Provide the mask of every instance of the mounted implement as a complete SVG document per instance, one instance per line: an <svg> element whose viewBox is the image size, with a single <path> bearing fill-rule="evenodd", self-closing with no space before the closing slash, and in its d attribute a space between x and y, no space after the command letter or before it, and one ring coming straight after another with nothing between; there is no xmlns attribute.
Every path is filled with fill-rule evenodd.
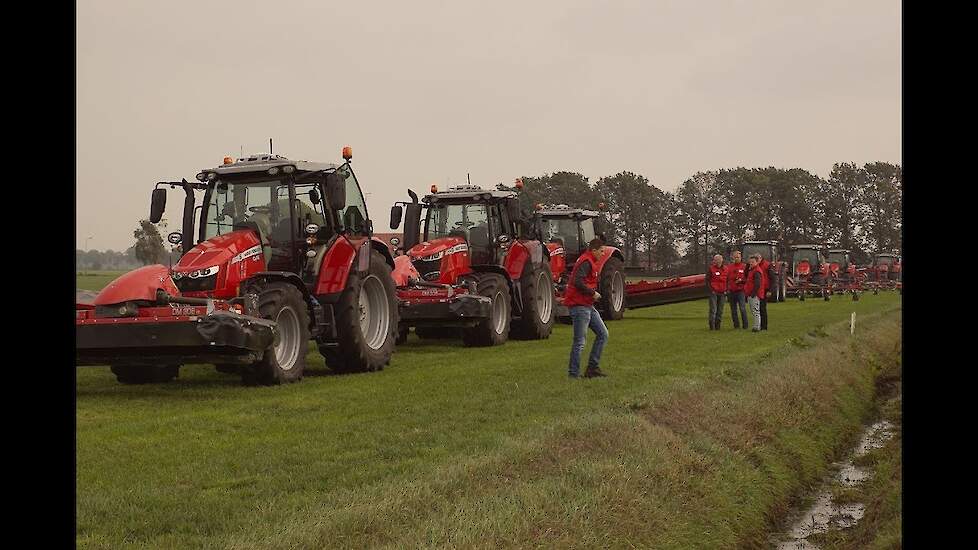
<svg viewBox="0 0 978 550"><path fill-rule="evenodd" d="M352 150L343 148L344 164L295 161L276 155L257 155L236 160L226 156L222 165L199 172L198 182L159 182L153 192L150 222L159 223L165 209L167 187L185 192L182 231L169 234L169 243L182 245L183 255L175 266L150 265L126 274L109 284L95 298L76 305L77 364L81 365L110 365L121 383L165 382L175 377L182 363L214 363L220 372L239 373L245 383L266 385L297 381L302 378L309 339L315 340L329 367L339 372L380 370L389 362L396 336L397 308L391 274L394 263L386 244L371 238L372 230L362 193L351 166ZM202 203L195 206L197 192L203 194Z"/></svg>
<svg viewBox="0 0 978 550"><path fill-rule="evenodd" d="M627 284L624 272L624 256L618 248L608 245L608 251L598 263L599 291L603 298L596 305L605 320L615 320L623 318L625 310L705 298L708 294L704 274L669 278L658 281L641 281ZM574 208L562 204L554 206L537 205L535 219L541 234L547 242L557 299L557 315L561 318L569 318L569 312L562 302L572 268L591 240L603 231L594 225L601 220L599 211Z"/></svg>
<svg viewBox="0 0 978 550"><path fill-rule="evenodd" d="M465 346L490 346L504 343L511 335L523 339L547 339L552 331L554 300L548 250L531 235L521 215L516 192L522 184L518 181L515 189L502 186L490 191L474 185L459 185L440 192L435 185L420 202L413 191L408 192L412 201L394 204L391 213L391 229L397 228L404 216L403 254L396 257L393 277L397 288L400 316L400 340L404 340L412 326L420 336L460 332Z"/></svg>

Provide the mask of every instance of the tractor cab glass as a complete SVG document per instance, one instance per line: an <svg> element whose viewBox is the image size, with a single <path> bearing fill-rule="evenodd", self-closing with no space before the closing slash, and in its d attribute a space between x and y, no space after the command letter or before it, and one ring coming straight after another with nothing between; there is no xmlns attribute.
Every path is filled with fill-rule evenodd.
<svg viewBox="0 0 978 550"><path fill-rule="evenodd" d="M317 183L313 182L295 185L290 189L289 181L281 179L218 179L208 193L208 200L202 212L202 238L207 239L241 229L255 229L260 237L266 266L271 270L297 271L297 247L306 237L300 232L309 223L325 225L327 220L322 203L316 204L311 200L310 192L316 189ZM289 196L294 192L294 199Z"/></svg>
<svg viewBox="0 0 978 550"><path fill-rule="evenodd" d="M554 242L561 245L565 248L565 252L575 252L579 251L581 242L578 221L569 218L548 218L543 221L543 236L547 242Z"/></svg>
<svg viewBox="0 0 978 550"><path fill-rule="evenodd" d="M830 252L827 259L829 264L838 264L840 268L844 269L848 267L847 254L843 252Z"/></svg>
<svg viewBox="0 0 978 550"><path fill-rule="evenodd" d="M425 233L425 241L448 237L457 237L465 239L469 247L470 260L475 265L492 263L494 248L493 239L499 236L502 230L499 214L495 207L482 203L473 203L455 204L437 203L429 206L427 210ZM492 222L492 230L490 230L490 218Z"/></svg>
<svg viewBox="0 0 978 550"><path fill-rule="evenodd" d="M812 270L816 269L821 264L818 251L813 249L798 249L793 252L792 262L796 266L803 262L807 262Z"/></svg>
<svg viewBox="0 0 978 550"><path fill-rule="evenodd" d="M748 244L743 246L742 257L745 261L753 255L758 254L765 260L769 262L773 261L772 258L771 248L769 245L753 244Z"/></svg>
<svg viewBox="0 0 978 550"><path fill-rule="evenodd" d="M369 236L371 232L364 196L353 172L348 165L344 165L337 169L337 173L345 178L346 185L345 200L345 205L339 212L339 219L342 232L352 236Z"/></svg>
<svg viewBox="0 0 978 550"><path fill-rule="evenodd" d="M885 256L879 255L881 256L877 256L877 265L882 265L891 266L894 262L895 258L891 256Z"/></svg>

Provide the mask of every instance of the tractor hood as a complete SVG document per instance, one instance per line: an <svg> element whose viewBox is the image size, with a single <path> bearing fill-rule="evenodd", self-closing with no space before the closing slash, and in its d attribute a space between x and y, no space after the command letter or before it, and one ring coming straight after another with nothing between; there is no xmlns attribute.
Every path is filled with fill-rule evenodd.
<svg viewBox="0 0 978 550"><path fill-rule="evenodd" d="M440 259L444 256L460 252L467 251L468 247L464 239L460 237L445 237L430 241L426 241L416 245L407 252L412 260L425 261L435 261Z"/></svg>
<svg viewBox="0 0 978 550"><path fill-rule="evenodd" d="M261 248L257 237L253 231L248 228L213 237L196 245L182 257L178 263L174 266L173 271L181 274L194 272L198 270L224 266L232 262L261 253ZM240 254L244 258L237 258Z"/></svg>

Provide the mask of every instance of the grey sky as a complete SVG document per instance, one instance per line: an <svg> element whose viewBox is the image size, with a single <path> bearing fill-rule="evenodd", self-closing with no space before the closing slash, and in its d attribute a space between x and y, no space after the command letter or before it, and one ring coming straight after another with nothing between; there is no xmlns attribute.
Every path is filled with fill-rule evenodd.
<svg viewBox="0 0 978 550"><path fill-rule="evenodd" d="M644 175L662 189L673 190L696 171L741 166L802 167L825 177L834 162L901 161L901 17L899 1L710 1L396 2L82 1L77 4L77 245L119 250L129 247L137 220L146 216L153 182L192 177L202 168L217 165L224 156L267 151L268 137L274 137L275 152L292 158L336 162L344 145L353 146L355 167L377 229L385 231L389 205L406 197L406 190L463 182L468 171L476 184L511 183L515 177L564 170L581 172L592 181L627 169ZM172 194L168 217L176 222L182 204Z"/></svg>

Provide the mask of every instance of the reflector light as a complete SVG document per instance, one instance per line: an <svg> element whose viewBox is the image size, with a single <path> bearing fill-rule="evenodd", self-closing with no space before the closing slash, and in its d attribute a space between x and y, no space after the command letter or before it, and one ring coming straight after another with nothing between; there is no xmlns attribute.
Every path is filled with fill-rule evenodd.
<svg viewBox="0 0 978 550"><path fill-rule="evenodd" d="M234 160L233 158L229 156L225 156L223 159L223 164L228 165L226 164L231 164L235 161Z"/></svg>
<svg viewBox="0 0 978 550"><path fill-rule="evenodd" d="M352 148L349 146L345 146L342 150L342 157L346 160L348 161L352 159Z"/></svg>
<svg viewBox="0 0 978 550"><path fill-rule="evenodd" d="M436 193L438 192L438 188L437 185L433 184L432 186L431 184L430 191L432 193Z"/></svg>
<svg viewBox="0 0 978 550"><path fill-rule="evenodd" d="M603 210L606 206L604 202L599 202L597 206L599 210Z"/></svg>

